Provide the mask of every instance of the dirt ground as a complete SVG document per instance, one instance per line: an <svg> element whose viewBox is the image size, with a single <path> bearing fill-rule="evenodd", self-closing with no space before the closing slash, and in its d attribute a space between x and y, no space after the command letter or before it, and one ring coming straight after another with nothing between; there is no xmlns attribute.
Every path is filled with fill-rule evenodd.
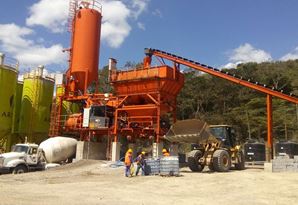
<svg viewBox="0 0 298 205"><path fill-rule="evenodd" d="M241 204L245 205L264 204L285 204L290 205L298 203L298 173L271 173L265 172L261 169L254 169L250 168L243 171L231 171L227 173L212 173L207 170L201 173L191 173L188 168L181 168L181 177L141 176L129 178L124 177L124 167L111 168L108 161L81 161L69 165L42 172L28 173L20 175L0 175L0 204L3 205L50 205L69 204L74 205L89 204L93 205L112 204L148 205L157 204L177 205L186 204Z"/></svg>

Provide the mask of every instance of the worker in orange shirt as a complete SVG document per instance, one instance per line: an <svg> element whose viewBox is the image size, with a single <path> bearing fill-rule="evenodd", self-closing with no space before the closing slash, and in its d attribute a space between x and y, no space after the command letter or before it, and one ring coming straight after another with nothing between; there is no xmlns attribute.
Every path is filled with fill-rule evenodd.
<svg viewBox="0 0 298 205"><path fill-rule="evenodd" d="M164 148L162 151L164 157L166 157L170 156L169 151L168 153L167 149Z"/></svg>
<svg viewBox="0 0 298 205"><path fill-rule="evenodd" d="M130 169L133 162L132 157L132 151L133 153L132 149L128 149L128 150L125 155L125 162L124 160L125 166L125 176L127 177L131 176L131 174Z"/></svg>

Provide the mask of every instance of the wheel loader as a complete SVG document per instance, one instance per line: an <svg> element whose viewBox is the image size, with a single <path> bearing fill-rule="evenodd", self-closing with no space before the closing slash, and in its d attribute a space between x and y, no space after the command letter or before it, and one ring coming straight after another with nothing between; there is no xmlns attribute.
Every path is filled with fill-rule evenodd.
<svg viewBox="0 0 298 205"><path fill-rule="evenodd" d="M172 125L169 131L164 137L167 140L174 143L192 143L192 151L187 154L188 165L191 170L195 172L201 172L206 165L212 171L222 172L226 172L230 170L233 164L237 170L243 170L245 167L244 156L242 151L241 146L236 143L236 137L235 132L232 126L226 125L216 125L208 126L208 124L199 120L194 119L188 120L179 121Z"/></svg>

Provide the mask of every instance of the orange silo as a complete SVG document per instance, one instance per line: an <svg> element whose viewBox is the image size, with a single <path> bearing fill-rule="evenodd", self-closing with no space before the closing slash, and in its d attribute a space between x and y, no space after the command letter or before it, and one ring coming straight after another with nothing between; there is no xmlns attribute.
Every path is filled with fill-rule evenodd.
<svg viewBox="0 0 298 205"><path fill-rule="evenodd" d="M75 13L72 24L72 45L70 59L70 69L68 73L68 83L71 93L75 92L79 94L86 94L88 87L93 83L97 83L98 79L99 53L100 43L101 21L102 17L101 12L101 7L96 4L95 5L96 1L82 1L77 4Z"/></svg>

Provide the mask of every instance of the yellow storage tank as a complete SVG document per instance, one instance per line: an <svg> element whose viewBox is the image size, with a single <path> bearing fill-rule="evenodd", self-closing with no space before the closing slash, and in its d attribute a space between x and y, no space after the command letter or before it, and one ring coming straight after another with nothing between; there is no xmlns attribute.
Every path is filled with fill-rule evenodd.
<svg viewBox="0 0 298 205"><path fill-rule="evenodd" d="M80 111L80 106L76 103L68 101L63 101L62 105L62 109L61 113L62 117L63 118L67 116L72 114L77 113ZM65 92L65 88L61 85L56 85L56 104L58 105L60 101L59 95L60 96L62 96Z"/></svg>
<svg viewBox="0 0 298 205"><path fill-rule="evenodd" d="M8 141L8 144L10 144L10 147L16 144L24 141L24 139L20 138L19 133L20 114L22 102L22 101L23 81L18 81L16 85L13 109L12 118L12 125L11 136Z"/></svg>
<svg viewBox="0 0 298 205"><path fill-rule="evenodd" d="M15 96L15 91L17 79L18 71L18 65L17 61L14 60L9 58L5 59L5 65L4 63L4 59L5 55L1 53L0 54L0 109L0 152L5 150L6 151L10 151L10 143L8 143L8 141L10 137L12 126L12 119L13 113L12 115L13 109Z"/></svg>
<svg viewBox="0 0 298 205"><path fill-rule="evenodd" d="M12 123L12 133L14 134L19 133L19 132L20 114L22 102L23 83L23 82L24 81L18 81L16 85L15 93L14 104L13 110Z"/></svg>
<svg viewBox="0 0 298 205"><path fill-rule="evenodd" d="M20 115L19 132L22 137L27 137L28 142L40 143L48 137L48 133L50 125L50 116L53 96L54 84L54 78L44 77L43 72L44 66L39 66L34 72L28 73L24 75L24 80L22 98L22 105Z"/></svg>

